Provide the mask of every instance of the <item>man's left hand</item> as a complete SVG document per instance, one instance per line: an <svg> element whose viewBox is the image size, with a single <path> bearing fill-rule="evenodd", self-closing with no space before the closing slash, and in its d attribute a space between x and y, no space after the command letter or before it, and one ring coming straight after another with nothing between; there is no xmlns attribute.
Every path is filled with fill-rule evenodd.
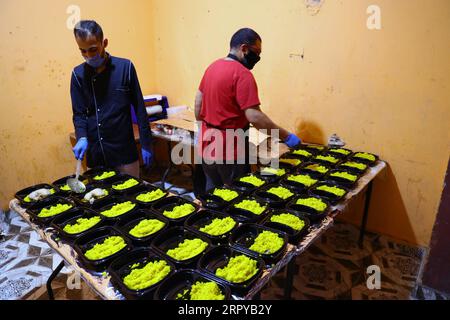
<svg viewBox="0 0 450 320"><path fill-rule="evenodd" d="M152 162L153 158L153 156L152 152L143 148L142 149L142 159L145 166L149 166Z"/></svg>

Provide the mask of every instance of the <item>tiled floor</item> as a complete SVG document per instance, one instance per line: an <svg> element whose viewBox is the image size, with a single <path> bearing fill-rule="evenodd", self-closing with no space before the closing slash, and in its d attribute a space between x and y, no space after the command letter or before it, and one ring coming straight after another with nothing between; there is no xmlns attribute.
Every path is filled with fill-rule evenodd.
<svg viewBox="0 0 450 320"><path fill-rule="evenodd" d="M56 266L61 262L61 257L53 252L45 242L40 239L39 235L30 228L28 224L15 213L9 212L6 218L4 230L5 235L0 243L0 299L19 299L34 288L45 285L46 280ZM62 271L67 272L66 267Z"/></svg>
<svg viewBox="0 0 450 320"><path fill-rule="evenodd" d="M334 226L303 254L296 258L295 273L292 295L292 299L449 299L444 295L416 285L417 276L425 253L424 249L396 241L387 237L368 233L362 249L357 246L358 228L347 223L337 222ZM60 256L52 253L52 251L26 223L15 212L7 212L6 221L2 224L4 237L0 241L0 299L48 299L45 284L48 277L61 260ZM55 299L98 299L94 292L82 281L77 287L76 276L70 268L64 268L53 284ZM280 271L261 294L261 299L283 299L285 273ZM381 288L369 290L366 284L368 277L367 268L372 265L379 266L381 273ZM183 193L190 188L188 177L175 171L169 177L169 181L180 187L172 190ZM193 197L193 193L187 193L182 196ZM151 182L153 177L148 177Z"/></svg>
<svg viewBox="0 0 450 320"><path fill-rule="evenodd" d="M357 227L346 223L336 222L333 228L326 233L311 247L303 254L297 257L296 263L294 285L292 299L400 299L409 299L416 285L416 281L420 265L425 253L423 249L400 243L386 237L368 233L362 249L357 246L359 231ZM269 288L263 292L262 299L282 299L284 275L279 274L273 280ZM367 281L372 272L366 269L371 265L379 266L381 273L381 288L370 290L367 285Z"/></svg>

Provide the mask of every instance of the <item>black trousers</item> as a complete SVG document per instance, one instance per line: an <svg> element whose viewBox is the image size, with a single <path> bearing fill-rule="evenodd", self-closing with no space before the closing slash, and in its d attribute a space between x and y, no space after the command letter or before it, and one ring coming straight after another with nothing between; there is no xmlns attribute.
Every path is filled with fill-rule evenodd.
<svg viewBox="0 0 450 320"><path fill-rule="evenodd" d="M224 185L231 185L232 181L237 178L251 172L251 165L249 164L250 154L250 146L249 137L245 135L244 148L244 163L224 164L208 164L204 162L201 164L206 181L205 186L205 191L207 192L212 189L216 187L220 187ZM220 128L213 126L207 123L207 128L214 128L220 130L225 130ZM249 126L242 129L245 131L249 130Z"/></svg>
<svg viewBox="0 0 450 320"><path fill-rule="evenodd" d="M231 185L233 180L250 172L251 168L249 164L207 164L203 163L202 168L205 175L206 181L206 185L205 189L208 191L216 187L220 187L224 185Z"/></svg>
<svg viewBox="0 0 450 320"><path fill-rule="evenodd" d="M205 193L206 191L206 179L205 174L203 170L202 164L195 164L193 176L193 181L194 193L196 197Z"/></svg>

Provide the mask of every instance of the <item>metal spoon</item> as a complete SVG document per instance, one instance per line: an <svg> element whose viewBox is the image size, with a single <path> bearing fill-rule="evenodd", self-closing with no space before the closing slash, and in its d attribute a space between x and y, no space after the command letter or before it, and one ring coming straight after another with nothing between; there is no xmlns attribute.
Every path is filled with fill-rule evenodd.
<svg viewBox="0 0 450 320"><path fill-rule="evenodd" d="M80 158L77 162L76 173L75 178L70 178L67 180L67 184L71 190L72 191L76 193L82 193L86 191L86 186L82 183L84 182L79 181L78 178L80 174L81 166L81 160Z"/></svg>

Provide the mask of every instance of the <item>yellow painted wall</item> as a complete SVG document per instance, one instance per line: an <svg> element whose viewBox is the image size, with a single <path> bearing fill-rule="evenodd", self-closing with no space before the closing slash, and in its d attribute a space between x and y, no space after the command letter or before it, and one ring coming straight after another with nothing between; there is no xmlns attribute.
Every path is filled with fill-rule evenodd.
<svg viewBox="0 0 450 320"><path fill-rule="evenodd" d="M254 69L264 110L278 123L298 133L305 141L324 143L329 135L336 132L347 141L350 148L375 152L390 163L387 171L376 181L368 225L369 229L420 244L428 244L442 188L444 173L449 156L450 82L450 41L450 2L446 0L421 1L417 0L327 0L315 16L306 9L304 0L251 0L245 1L195 0L75 1L0 0L0 207L5 208L15 192L21 188L40 182L50 182L73 171L75 164L68 142L68 132L73 131L69 91L70 72L74 66L82 61L70 31L66 27L67 7L72 4L80 5L82 18L95 18L101 23L110 42L109 51L114 55L130 58L135 62L144 92L158 92L168 95L171 105L186 104L193 106L194 94L204 70L211 61L227 54L229 38L239 27L252 26L263 38L262 60ZM382 31L369 31L366 27L366 8L372 4L379 4L382 16ZM361 200L343 218L359 223L361 205Z"/></svg>
<svg viewBox="0 0 450 320"><path fill-rule="evenodd" d="M146 0L125 1L93 1L81 0L73 1L51 0L0 0L0 171L0 194L1 208L6 209L9 201L19 189L41 182L50 182L74 172L76 163L70 147L68 134L73 131L72 116L70 97L70 79L72 68L83 61L73 37L73 31L66 28L66 20L73 14L65 12L69 5L79 5L82 19L95 19L102 25L105 35L109 40L108 51L114 55L131 59L136 67L143 92L152 92L153 68L153 51L151 29L151 4Z"/></svg>
<svg viewBox="0 0 450 320"><path fill-rule="evenodd" d="M193 104L195 92L205 68L215 59L226 55L230 37L238 28L247 26L255 29L263 39L262 61L253 69L259 86L263 109L278 123L298 133L305 141L325 143L331 133L337 133L347 141L349 148L377 153L389 163L389 169L375 182L373 198L368 224L369 229L419 244L428 244L443 185L443 179L449 155L450 83L450 0L347 0L343 1L327 0L315 16L306 9L304 0L284 0L280 1L260 0L237 1L203 0L182 1L172 0L154 0L153 5L154 14L155 70L156 90L167 95L171 104ZM366 28L367 8L372 3L381 7L382 29L370 31ZM352 210L344 215L345 219L359 223L361 211ZM298 56L304 52L304 60ZM361 202L356 209L361 210Z"/></svg>

